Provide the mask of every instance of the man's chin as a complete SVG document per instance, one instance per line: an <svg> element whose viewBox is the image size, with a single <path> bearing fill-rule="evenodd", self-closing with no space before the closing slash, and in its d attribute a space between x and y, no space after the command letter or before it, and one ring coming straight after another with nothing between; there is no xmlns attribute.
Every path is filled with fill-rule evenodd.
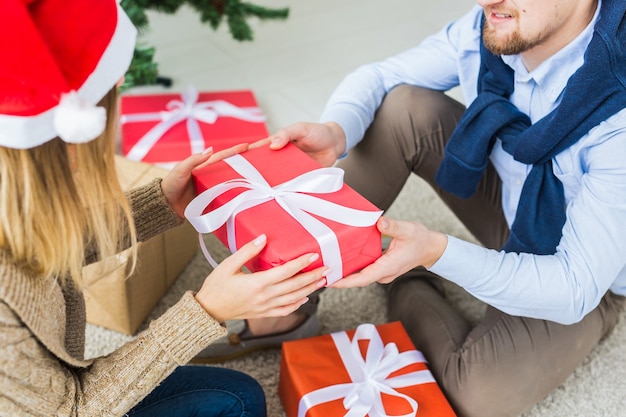
<svg viewBox="0 0 626 417"><path fill-rule="evenodd" d="M521 53L526 49L525 44L521 40L517 34L505 36L498 36L494 34L483 34L483 41L486 48L495 55L513 55Z"/></svg>

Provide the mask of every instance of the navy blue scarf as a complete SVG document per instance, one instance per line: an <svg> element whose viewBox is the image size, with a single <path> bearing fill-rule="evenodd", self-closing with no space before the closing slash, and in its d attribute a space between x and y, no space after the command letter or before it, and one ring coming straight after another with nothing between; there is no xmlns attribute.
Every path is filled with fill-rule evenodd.
<svg viewBox="0 0 626 417"><path fill-rule="evenodd" d="M569 79L559 106L534 124L508 100L514 88L513 70L497 56L488 51L481 40L481 66L478 82L478 95L465 112L445 149L445 155L435 179L446 190L462 198L468 198L473 194L486 167L496 137L502 140L503 149L520 162L533 166L523 186L520 200L510 236L503 249L509 252L544 254L553 254L561 238L565 217L565 202L562 183L553 174L551 158L569 147L601 122L626 107L626 0L603 0L592 39L585 53L584 63Z"/></svg>

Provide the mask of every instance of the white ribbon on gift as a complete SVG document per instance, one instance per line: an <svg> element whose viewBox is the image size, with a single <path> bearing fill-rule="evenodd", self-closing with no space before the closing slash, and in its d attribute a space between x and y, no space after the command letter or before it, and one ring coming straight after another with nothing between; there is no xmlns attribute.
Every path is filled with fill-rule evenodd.
<svg viewBox="0 0 626 417"><path fill-rule="evenodd" d="M204 140L198 121L210 124L214 124L219 117L231 117L250 122L259 123L263 122L265 118L258 107L238 107L224 100L217 100L202 102L198 102L198 91L190 85L181 95L181 100L171 100L166 105L166 111L121 115L121 123L156 121L160 121L140 138L127 154L127 158L139 161L143 159L159 139L170 129L177 124L186 120L187 128L192 154L201 152L205 149Z"/></svg>
<svg viewBox="0 0 626 417"><path fill-rule="evenodd" d="M395 342L384 345L376 327L372 324L367 323L358 326L351 342L345 332L330 333L352 382L328 386L306 394L300 400L298 410L298 417L304 417L308 409L323 403L344 398L343 404L347 411L345 417L384 417L388 416L384 409L381 393L405 399L410 406L412 411L399 417L412 417L417 413L418 405L416 400L395 390L397 388L436 382L429 370L416 371L393 377L389 375L411 364L427 362L422 353L416 350L411 350L400 353ZM359 345L359 340L369 340L365 358L363 358Z"/></svg>
<svg viewBox="0 0 626 417"><path fill-rule="evenodd" d="M281 208L301 224L318 242L324 264L331 269L326 281L330 285L343 277L342 260L337 236L328 226L311 215L312 214L340 223L356 227L368 227L375 224L383 211L365 211L339 205L306 193L321 194L336 192L343 187L343 170L336 168L321 168L307 172L288 181L272 187L255 167L240 155L234 155L223 160L235 170L242 178L227 181L212 187L197 195L188 205L185 210L185 216L200 234L200 242L203 252L209 261L215 266L201 236L202 233L210 233L227 224L228 247L233 252L237 251L235 228L235 218L238 213L271 200L275 200ZM248 189L223 205L208 213L202 214L208 205L217 197L227 191L235 188L244 188ZM270 218L261 221L271 222Z"/></svg>

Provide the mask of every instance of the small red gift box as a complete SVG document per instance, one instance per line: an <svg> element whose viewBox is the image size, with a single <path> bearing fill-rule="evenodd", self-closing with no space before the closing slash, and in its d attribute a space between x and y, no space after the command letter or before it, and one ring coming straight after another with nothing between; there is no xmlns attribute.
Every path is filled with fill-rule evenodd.
<svg viewBox="0 0 626 417"><path fill-rule="evenodd" d="M290 144L280 150L271 150L268 146L259 147L197 170L193 173L198 196L187 206L185 216L200 233L214 233L232 252L262 234L267 236L267 245L260 254L246 265L252 271L265 270L307 253L318 253L322 256L305 270L313 269L326 264L331 270L327 278L329 285L341 278L368 265L381 256L381 235L374 224L383 212L343 182L343 171L338 168L324 168L294 145Z"/></svg>
<svg viewBox="0 0 626 417"><path fill-rule="evenodd" d="M269 136L264 118L252 92L247 90L218 92L203 92L199 94L192 86L187 91L177 94L127 95L121 96L122 152L128 159L150 163L166 165L180 161L194 153L198 153L212 145L215 151L241 143L250 143Z"/></svg>
<svg viewBox="0 0 626 417"><path fill-rule="evenodd" d="M421 352L416 351L400 321L375 326L371 324L359 325L357 329L283 343L278 392L287 417L320 417L349 415L376 417L406 416L427 417L453 417L455 414L433 377Z"/></svg>

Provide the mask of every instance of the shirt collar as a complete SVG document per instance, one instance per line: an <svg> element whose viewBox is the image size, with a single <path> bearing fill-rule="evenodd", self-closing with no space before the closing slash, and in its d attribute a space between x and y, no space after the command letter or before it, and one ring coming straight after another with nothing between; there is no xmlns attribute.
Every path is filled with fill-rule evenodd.
<svg viewBox="0 0 626 417"><path fill-rule="evenodd" d="M501 55L502 60L514 70L516 81L523 82L527 82L532 79L549 99L556 101L565 88L570 77L583 65L585 52L593 36L595 24L599 15L601 1L599 1L596 11L589 25L571 42L555 54L539 65L536 69L531 72L527 71L520 55Z"/></svg>

